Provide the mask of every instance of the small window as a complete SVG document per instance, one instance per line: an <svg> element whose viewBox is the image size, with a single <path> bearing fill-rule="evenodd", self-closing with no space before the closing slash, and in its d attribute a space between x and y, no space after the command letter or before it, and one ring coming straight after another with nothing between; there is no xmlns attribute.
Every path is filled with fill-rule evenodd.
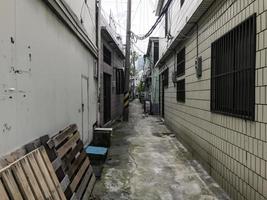
<svg viewBox="0 0 267 200"><path fill-rule="evenodd" d="M103 59L106 64L111 65L111 61L112 63L111 58L111 51L109 51L107 47L104 45L103 48L103 56L104 58Z"/></svg>
<svg viewBox="0 0 267 200"><path fill-rule="evenodd" d="M124 73L123 69L116 69L116 94L123 94L124 92Z"/></svg>
<svg viewBox="0 0 267 200"><path fill-rule="evenodd" d="M254 15L220 38L212 44L211 49L212 56L211 59L212 74L211 89L211 111L214 112L234 116L246 119L254 120L255 110L255 74L256 40L256 15Z"/></svg>
<svg viewBox="0 0 267 200"><path fill-rule="evenodd" d="M180 0L181 6L182 7L185 1L186 0Z"/></svg>
<svg viewBox="0 0 267 200"><path fill-rule="evenodd" d="M154 66L156 64L159 58L159 42L154 42Z"/></svg>
<svg viewBox="0 0 267 200"><path fill-rule="evenodd" d="M185 73L185 48L183 48L177 55L177 76L183 76Z"/></svg>
<svg viewBox="0 0 267 200"><path fill-rule="evenodd" d="M177 84L177 101L180 102L185 102L185 95L186 97L185 92L185 79L178 81Z"/></svg>
<svg viewBox="0 0 267 200"><path fill-rule="evenodd" d="M169 81L169 69L167 68L163 73L163 77L162 75L163 81L163 85L164 87L168 87Z"/></svg>

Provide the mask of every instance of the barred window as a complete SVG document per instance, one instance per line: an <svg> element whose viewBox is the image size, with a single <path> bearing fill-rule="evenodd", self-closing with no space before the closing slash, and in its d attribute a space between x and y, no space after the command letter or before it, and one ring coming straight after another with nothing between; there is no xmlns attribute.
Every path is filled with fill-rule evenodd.
<svg viewBox="0 0 267 200"><path fill-rule="evenodd" d="M153 62L154 60L154 66L156 64L159 58L159 42L154 42L154 57Z"/></svg>
<svg viewBox="0 0 267 200"><path fill-rule="evenodd" d="M108 64L109 65L111 65L112 60L111 57L111 51L109 51L107 47L104 45L103 48L103 58L104 62Z"/></svg>
<svg viewBox="0 0 267 200"><path fill-rule="evenodd" d="M169 69L167 68L163 73L163 85L164 87L168 87L169 81Z"/></svg>
<svg viewBox="0 0 267 200"><path fill-rule="evenodd" d="M116 69L116 94L123 94L124 92L124 73L123 69Z"/></svg>
<svg viewBox="0 0 267 200"><path fill-rule="evenodd" d="M169 34L168 35L169 31L169 29L168 22L169 24L168 19L168 11L166 11L165 16L165 36L166 38Z"/></svg>
<svg viewBox="0 0 267 200"><path fill-rule="evenodd" d="M256 14L253 15L239 25L213 43L212 42L211 51L212 54L211 61L212 72L211 77L211 111L223 114L230 115L246 119L254 120L255 110L255 74L256 40Z"/></svg>
<svg viewBox="0 0 267 200"><path fill-rule="evenodd" d="M180 76L181 76L185 74L185 48L183 48L177 55L177 74L175 75Z"/></svg>
<svg viewBox="0 0 267 200"><path fill-rule="evenodd" d="M178 81L177 84L177 94L176 98L177 96L177 101L180 102L185 102L186 93L185 90L185 79Z"/></svg>

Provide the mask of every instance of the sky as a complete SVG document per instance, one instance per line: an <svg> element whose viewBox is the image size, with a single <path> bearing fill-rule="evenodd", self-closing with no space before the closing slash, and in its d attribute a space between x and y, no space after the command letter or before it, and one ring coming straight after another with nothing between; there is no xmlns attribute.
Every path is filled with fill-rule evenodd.
<svg viewBox="0 0 267 200"><path fill-rule="evenodd" d="M156 20L157 18L155 15L156 6L157 0L132 0L132 26L131 31L138 35L144 35L149 30ZM116 27L116 32L120 34L123 39L124 44L125 42L126 29L127 7L127 0L102 0L102 11L103 15L107 18L111 15L114 19ZM148 39L140 41L133 45L133 48L140 54L146 53L147 49ZM152 35L157 37L158 27Z"/></svg>

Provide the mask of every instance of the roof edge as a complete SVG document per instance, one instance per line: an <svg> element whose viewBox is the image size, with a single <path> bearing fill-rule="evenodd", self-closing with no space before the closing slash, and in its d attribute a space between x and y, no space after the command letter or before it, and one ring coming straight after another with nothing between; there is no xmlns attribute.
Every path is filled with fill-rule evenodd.
<svg viewBox="0 0 267 200"><path fill-rule="evenodd" d="M116 41L116 40L113 35L113 33L112 35L106 26L101 26L101 38L102 36L102 31L104 31L108 34L110 38L113 42L115 45L117 50L121 57L125 59L125 55L123 51L119 46Z"/></svg>
<svg viewBox="0 0 267 200"><path fill-rule="evenodd" d="M179 44L179 42L184 40L184 35L188 34L194 27L205 13L210 7L214 2L214 0L203 0L199 5L187 22L177 35L176 35L174 39L171 43L168 48L164 53L159 59L157 63L155 64L155 68L160 68L164 65L167 58L172 55L172 54L175 49Z"/></svg>
<svg viewBox="0 0 267 200"><path fill-rule="evenodd" d="M89 37L86 31L78 19L76 15L65 1L66 0L43 0L45 4L47 4L51 9L61 20L78 38L86 47L97 59L98 56L98 49L96 46Z"/></svg>

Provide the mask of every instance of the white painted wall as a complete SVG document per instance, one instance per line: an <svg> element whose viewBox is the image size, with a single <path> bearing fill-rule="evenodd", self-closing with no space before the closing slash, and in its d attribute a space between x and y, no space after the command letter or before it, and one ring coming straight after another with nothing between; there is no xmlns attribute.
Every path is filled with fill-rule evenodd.
<svg viewBox="0 0 267 200"><path fill-rule="evenodd" d="M94 0L87 0L87 6L83 3L86 1L82 0L65 0L67 4L71 7L74 13L75 13L79 20L82 18L84 27L89 37L93 42L94 43L96 43L96 36L95 38L96 30L96 20L95 16L96 10L96 1Z"/></svg>
<svg viewBox="0 0 267 200"><path fill-rule="evenodd" d="M77 38L51 11L41 0L30 0L26 1L16 0L5 0L0 2L0 22L1 26L0 37L0 144L0 154L2 155L11 151L45 134L53 134L71 123L76 123L81 130L82 116L80 111L81 107L81 75L89 77L89 114L89 129L90 139L92 139L92 126L96 119L96 107L97 89L96 82L93 77L94 58L91 54ZM23 70L22 74L15 74L12 70L13 66L17 70ZM7 88L14 88L15 92L9 92ZM14 38L15 43L11 44L10 37Z"/></svg>

